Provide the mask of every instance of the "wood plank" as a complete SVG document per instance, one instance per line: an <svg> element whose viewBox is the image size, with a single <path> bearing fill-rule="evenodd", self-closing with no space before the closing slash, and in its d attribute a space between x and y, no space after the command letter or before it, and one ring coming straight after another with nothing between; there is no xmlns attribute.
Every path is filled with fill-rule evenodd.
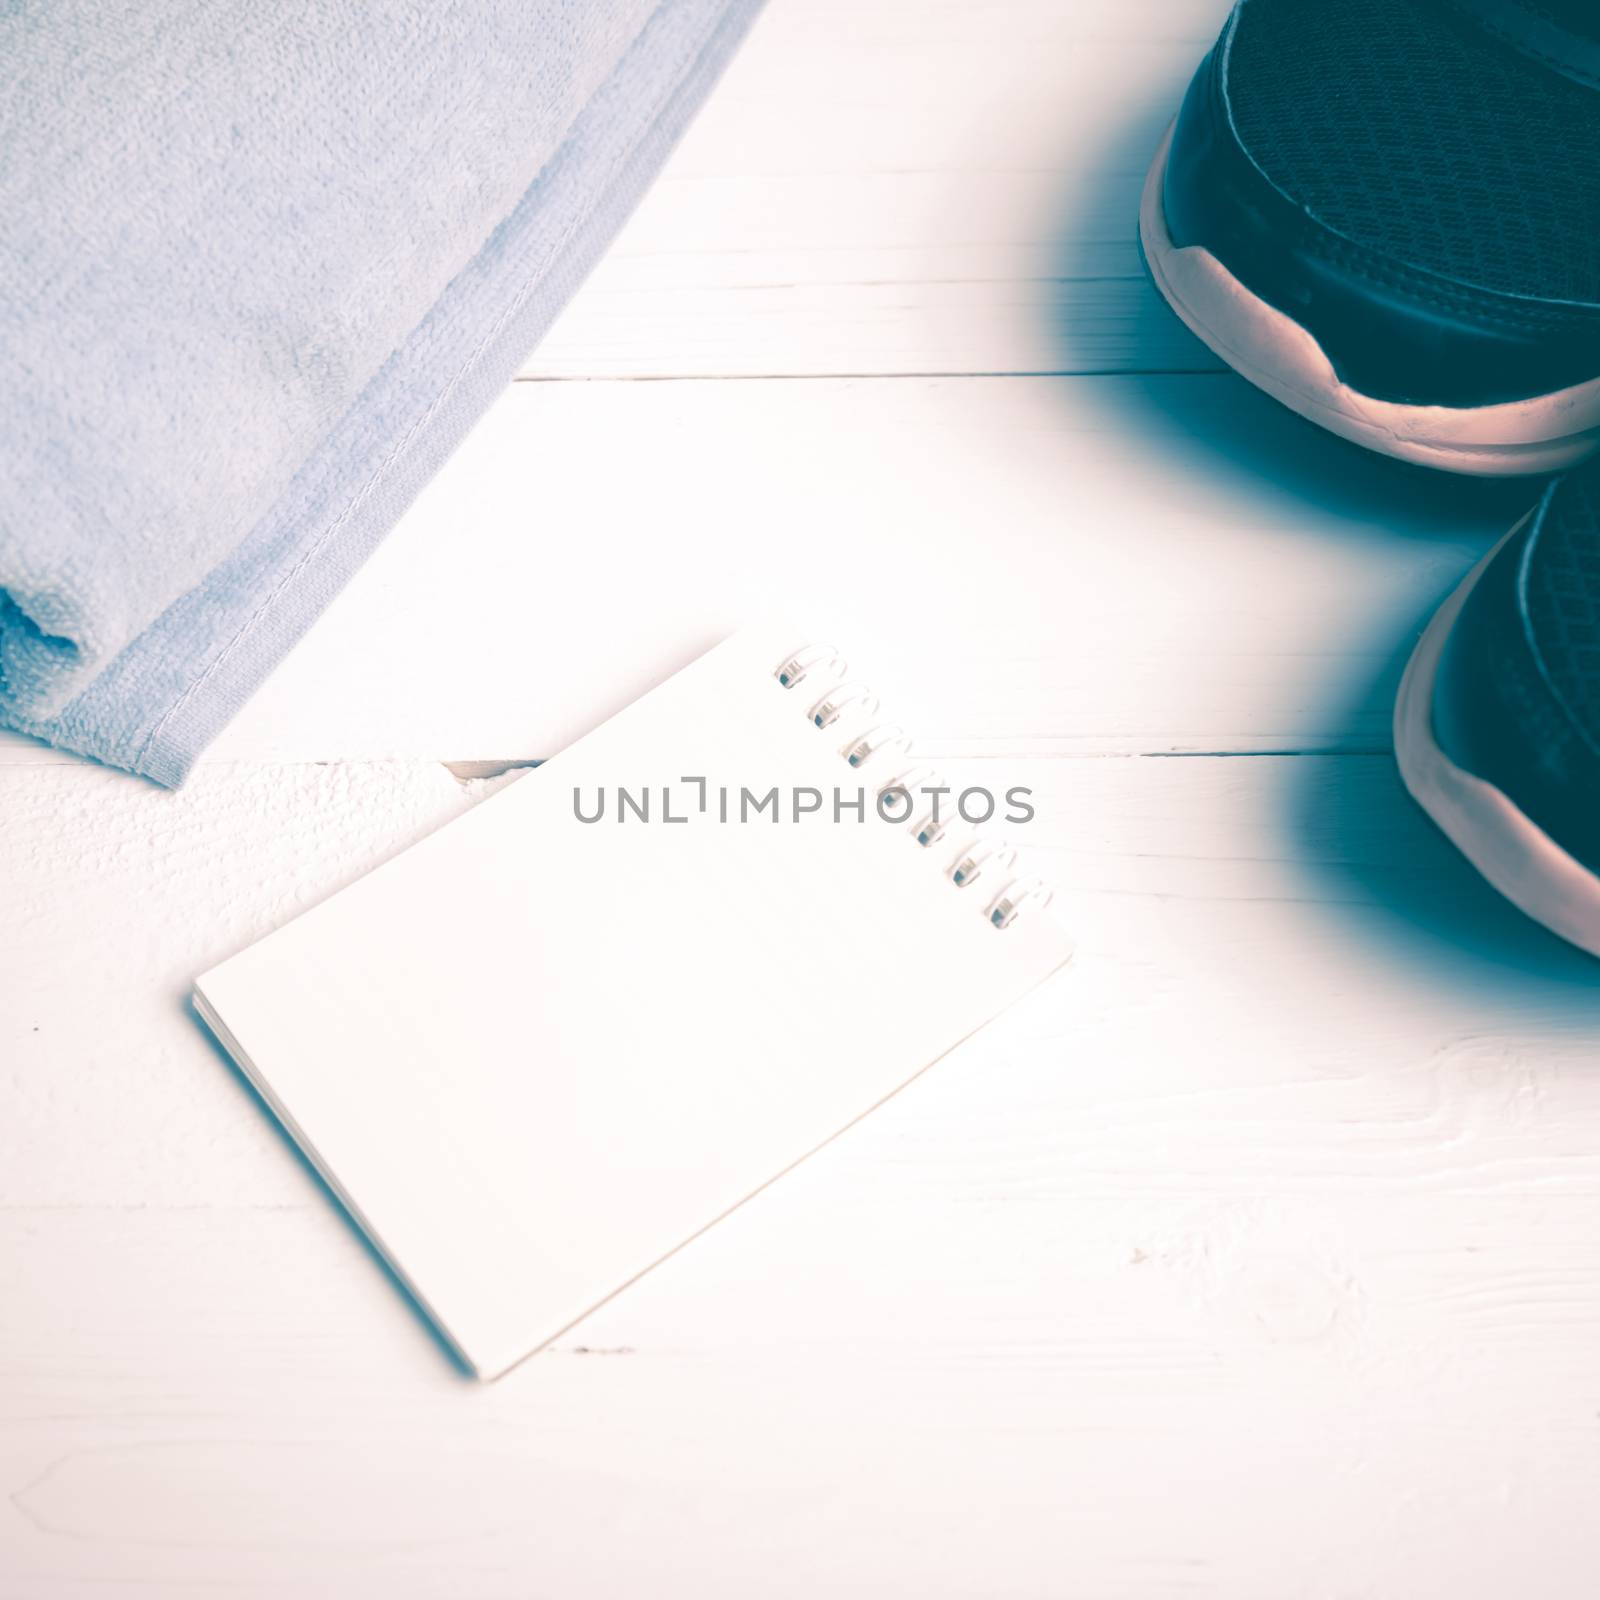
<svg viewBox="0 0 1600 1600"><path fill-rule="evenodd" d="M528 367L518 384L177 796L0 737L0 1594L56 1600L116 1593L297 1597L617 1596L1265 1597L1318 1593L1589 1600L1600 1549L1590 1505L1600 1454L1592 1355L1600 1328L1600 1096L1595 969L1497 901L1404 798L1383 747L1398 664L1429 610L1527 494L1406 472L1323 438L1225 377L971 377L1212 367L1138 276L1131 209L1147 156L1226 0L786 0L774 6L625 235ZM1032 787L1039 814L1020 834L1080 937L1075 967L864 1123L496 1387L469 1389L184 1005L192 974L515 780L482 775L556 749L730 629L777 604L844 641L953 781ZM633 378L722 373L741 381L640 383Z"/></svg>
<svg viewBox="0 0 1600 1600"><path fill-rule="evenodd" d="M1227 12L1225 0L1019 0L1013 4L811 0L773 6L605 261L523 370L530 377L1217 370L1218 364L1165 310L1143 278L1134 241L1139 186L1161 133Z"/></svg>
<svg viewBox="0 0 1600 1600"><path fill-rule="evenodd" d="M1599 1327L1591 1196L1333 1192L1308 1199L1129 1196L1154 1154L1122 1185L1071 1198L974 1186L940 1200L900 1172L846 1176L834 1208L803 1182L766 1209L755 1241L728 1231L676 1278L642 1286L585 1337L518 1370L487 1393L465 1393L419 1337L351 1315L350 1279L366 1270L352 1239L311 1231L299 1212L0 1215L0 1252L49 1292L55 1316L0 1324L0 1352L35 1398L5 1412L0 1478L8 1497L0 1565L28 1600L111 1593L433 1597L891 1594L1018 1600L1059 1592L1158 1599L1293 1592L1311 1567L1330 1593L1444 1592L1476 1600L1527 1590L1546 1600L1586 1600L1600 1543L1587 1510L1597 1465L1591 1355Z"/></svg>
<svg viewBox="0 0 1600 1600"><path fill-rule="evenodd" d="M1249 1188L1257 1170L1290 1187L1319 1181L1305 1139L1336 1151L1347 1134L1360 1141L1363 1111L1413 1127L1453 1182L1454 1142L1468 1125L1495 1144L1494 1158L1456 1176L1498 1182L1497 1163L1533 1164L1559 1151L1558 1170L1600 1182L1600 1084L1582 1070L1600 1014L1592 964L1520 918L1486 889L1402 793L1387 755L1286 757L997 758L942 761L949 782L1030 787L1038 816L1013 834L1059 891L1081 945L1075 973L1010 1027L1034 1093L1098 1108L1164 1102L1179 1111L1206 1094L1239 1105L1238 1116L1189 1133L1203 1182ZM191 977L516 778L459 781L437 762L208 767L175 796L89 766L0 771L0 879L15 910L0 934L0 1058L9 1070L0 1206L272 1204L305 1192L184 1003ZM1243 1153L1252 1102L1270 1117L1301 1117L1304 1132ZM1493 1118L1532 1081L1543 1098L1501 1125ZM1441 1102L1442 1077L1455 1097L1486 1096L1479 1115ZM1057 1117L1046 1143L1077 1136Z"/></svg>
<svg viewBox="0 0 1600 1600"><path fill-rule="evenodd" d="M1429 612L1481 550L1518 516L1531 491L1515 484L1486 485L1394 465L1327 437L1228 376L1221 377L518 385L508 391L346 591L212 749L215 761L434 758L460 762L548 756L742 623L777 610L811 622L863 656L896 716L940 753L1384 748L1399 664ZM35 763L39 747L10 746L3 759Z"/></svg>
<svg viewBox="0 0 1600 1600"><path fill-rule="evenodd" d="M444 1595L694 1593L1038 1595L1043 1572L1088 1595L1281 1594L1314 1562L1331 1590L1504 1594L1516 1574L1555 1600L1578 1599L1599 1549L1584 1508L1600 1459L1591 1366L1600 1320L1600 1082L1590 1069L1600 1000L1591 969L1489 896L1400 794L1384 756L1026 759L1006 771L1039 795L1031 845L1061 889L1081 943L1075 967L865 1123L497 1387L470 1391L181 1005L188 975L478 798L435 763L208 768L175 797L85 767L0 771L0 878L16 911L0 936L0 1304L1 1572L33 1600L142 1584L147 1592ZM992 777L995 761L969 761L952 778Z"/></svg>

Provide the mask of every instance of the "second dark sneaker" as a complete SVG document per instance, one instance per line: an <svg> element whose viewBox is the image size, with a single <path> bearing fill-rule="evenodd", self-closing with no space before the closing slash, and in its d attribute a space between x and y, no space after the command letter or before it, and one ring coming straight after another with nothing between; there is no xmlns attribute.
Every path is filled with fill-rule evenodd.
<svg viewBox="0 0 1600 1600"><path fill-rule="evenodd" d="M1228 364L1283 403L1342 436L1401 459L1462 472L1503 475L1563 470L1600 447L1600 5L1593 0L1240 0L1215 48L1202 65L1148 176L1141 210L1140 237L1152 279L1188 326Z"/></svg>
<svg viewBox="0 0 1600 1600"><path fill-rule="evenodd" d="M1486 878L1527 914L1585 950L1600 957L1600 462L1549 485L1533 511L1474 569L1428 625L1404 673L1395 711L1395 746L1403 779L1413 795Z"/></svg>

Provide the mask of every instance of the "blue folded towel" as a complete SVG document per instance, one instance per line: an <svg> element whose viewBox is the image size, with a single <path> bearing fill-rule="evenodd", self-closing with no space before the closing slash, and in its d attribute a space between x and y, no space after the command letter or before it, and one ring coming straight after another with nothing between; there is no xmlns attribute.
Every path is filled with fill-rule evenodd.
<svg viewBox="0 0 1600 1600"><path fill-rule="evenodd" d="M23 0L0 10L0 467L0 723L172 785L358 566L533 346L626 215L740 38L760 0L321 0L305 5L204 0Z"/></svg>

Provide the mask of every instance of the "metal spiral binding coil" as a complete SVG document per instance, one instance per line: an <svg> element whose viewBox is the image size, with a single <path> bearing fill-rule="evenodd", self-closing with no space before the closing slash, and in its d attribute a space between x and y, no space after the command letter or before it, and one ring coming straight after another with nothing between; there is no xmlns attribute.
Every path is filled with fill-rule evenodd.
<svg viewBox="0 0 1600 1600"><path fill-rule="evenodd" d="M958 890L967 888L987 872L993 874L998 887L984 910L985 919L995 930L1006 931L1027 909L1042 913L1054 899L1054 891L1036 877L1016 877L1018 854L1015 848L979 837L969 839L946 869L945 879ZM785 657L772 672L778 687L788 692L810 677L824 675L835 683L804 713L815 728L826 731L852 710L867 718L877 717L879 699L865 686L848 681L848 662L833 646L819 643L807 646ZM887 754L910 756L913 742L897 724L880 724L852 736L838 752L851 768L858 769ZM951 819L907 804L908 831L922 848L932 848L948 835ZM914 785L943 788L932 768L910 767L898 770L879 785L876 791L880 806L884 796L899 790L910 800Z"/></svg>
<svg viewBox="0 0 1600 1600"><path fill-rule="evenodd" d="M868 715L875 715L879 707L878 699L862 685L846 683L836 690L831 690L813 705L808 714L816 728L828 728L851 706L858 706Z"/></svg>
<svg viewBox="0 0 1600 1600"><path fill-rule="evenodd" d="M786 689L794 687L813 671L820 668L836 677L842 677L847 668L843 658L834 647L827 645L811 645L789 657L775 669L774 675L780 686Z"/></svg>

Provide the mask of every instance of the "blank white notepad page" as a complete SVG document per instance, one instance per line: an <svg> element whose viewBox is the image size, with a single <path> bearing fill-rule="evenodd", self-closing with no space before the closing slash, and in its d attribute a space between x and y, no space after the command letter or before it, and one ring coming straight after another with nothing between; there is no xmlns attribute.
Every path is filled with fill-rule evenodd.
<svg viewBox="0 0 1600 1600"><path fill-rule="evenodd" d="M741 633L477 809L198 980L197 1005L242 1067L465 1361L483 1377L504 1371L899 1087L1068 959L1067 938L1045 914L995 929L984 914L999 876L957 889L946 871L962 830L929 850L871 814L889 767L850 769L841 751L860 721L816 729L806 713L828 684L818 676L784 690L773 670L799 640L773 628ZM737 820L740 789L776 789L786 814ZM866 821L832 820L833 788L866 791ZM790 796L807 787L828 796L821 814L793 822ZM651 793L649 821L617 806L617 789ZM580 822L573 792L589 816L605 791L604 820ZM662 820L662 790L687 822ZM730 791L730 821L719 819L721 789Z"/></svg>

